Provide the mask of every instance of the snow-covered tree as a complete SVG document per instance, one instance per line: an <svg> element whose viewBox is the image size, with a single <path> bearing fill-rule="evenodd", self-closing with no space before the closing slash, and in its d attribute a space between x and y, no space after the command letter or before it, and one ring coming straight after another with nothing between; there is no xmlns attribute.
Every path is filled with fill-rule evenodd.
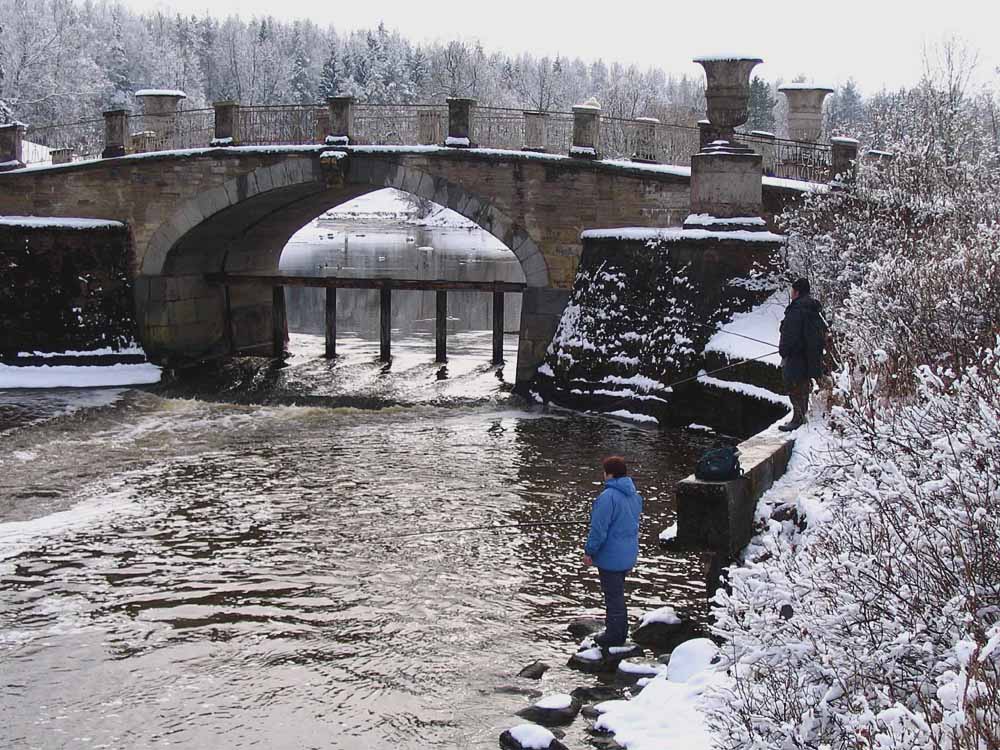
<svg viewBox="0 0 1000 750"><path fill-rule="evenodd" d="M751 81L748 108L748 120L745 126L747 130L757 130L773 132L775 128L775 122L774 109L777 103L773 96L770 83L755 75Z"/></svg>

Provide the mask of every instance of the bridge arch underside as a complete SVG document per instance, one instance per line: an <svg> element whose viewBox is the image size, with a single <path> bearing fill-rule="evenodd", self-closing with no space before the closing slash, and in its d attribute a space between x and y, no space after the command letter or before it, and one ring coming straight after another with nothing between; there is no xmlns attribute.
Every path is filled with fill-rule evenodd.
<svg viewBox="0 0 1000 750"><path fill-rule="evenodd" d="M331 166L316 159L299 163L299 170L262 167L224 187L192 198L155 232L142 250L136 285L137 318L143 343L151 360L174 367L236 354L270 355L273 350L272 293L269 287L246 285L224 286L208 282L204 275L215 272L277 274L280 254L293 234L325 211L361 195L389 186L447 205L502 240L518 256L529 288L524 296L517 379L520 384L532 378L568 298L568 289L554 289L545 258L532 236L494 204L461 185L402 164L368 163L354 156L349 164ZM217 208L221 194L227 205L213 212L207 208Z"/></svg>

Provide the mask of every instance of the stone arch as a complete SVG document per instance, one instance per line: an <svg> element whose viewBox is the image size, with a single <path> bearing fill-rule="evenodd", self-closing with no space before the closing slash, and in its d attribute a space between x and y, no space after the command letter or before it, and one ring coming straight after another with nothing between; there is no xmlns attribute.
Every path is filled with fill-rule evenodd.
<svg viewBox="0 0 1000 750"><path fill-rule="evenodd" d="M203 270L266 270L246 263L246 255L261 251L273 257L273 270L284 244L274 246L284 236L284 241L315 216L356 196L389 186L450 208L502 241L519 259L528 287L550 287L549 270L543 254L529 232L493 202L457 183L377 154L353 154L348 157L343 184L332 188L315 154L293 156L275 164L263 166L185 200L152 234L141 257L140 275L153 276L177 272L170 262L171 254L186 244L206 244L199 241L203 235L213 247L205 251ZM230 268L230 260L244 255L242 268ZM245 242L243 248L222 247L238 240ZM196 270L189 264L178 270L191 272ZM270 245L254 247L255 242Z"/></svg>

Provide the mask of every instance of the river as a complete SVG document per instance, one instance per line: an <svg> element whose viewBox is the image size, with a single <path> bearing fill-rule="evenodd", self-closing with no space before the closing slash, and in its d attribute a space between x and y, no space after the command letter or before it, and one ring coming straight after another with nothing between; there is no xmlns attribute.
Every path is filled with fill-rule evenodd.
<svg viewBox="0 0 1000 750"><path fill-rule="evenodd" d="M626 455L646 504L640 559L628 589L633 613L669 604L703 620L705 609L697 559L661 553L656 536L674 520L673 487L713 439L700 433L650 430L612 420L531 406L510 394L517 336L506 339L507 365L491 367L489 331L455 332L446 371L434 363L430 335L399 332L391 368L377 362L378 343L358 333L344 333L336 361L323 360L321 336L294 332L287 367L263 367L260 360L242 360L186 382L139 389L0 392L0 708L2 745L13 748L457 748L491 748L529 699L507 687L564 692L596 680L563 666L575 646L565 627L572 617L601 612L596 574L580 563L585 526L413 535L453 527L585 518L600 486L600 458L617 452ZM519 669L537 658L554 665L540 683L515 677ZM570 747L585 746L587 722L580 717L566 732Z"/></svg>

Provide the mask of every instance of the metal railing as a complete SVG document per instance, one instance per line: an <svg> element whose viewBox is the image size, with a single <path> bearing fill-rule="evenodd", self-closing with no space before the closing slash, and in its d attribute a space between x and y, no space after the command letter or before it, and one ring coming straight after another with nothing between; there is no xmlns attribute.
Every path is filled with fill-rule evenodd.
<svg viewBox="0 0 1000 750"><path fill-rule="evenodd" d="M99 158L104 145L105 132L103 118L39 127L28 127L24 149L24 161L27 165L52 163L54 158L58 161L66 162L79 159Z"/></svg>
<svg viewBox="0 0 1000 750"><path fill-rule="evenodd" d="M236 129L241 144L256 145L293 145L319 142L325 136L327 112L325 108L318 105L280 105L266 106L241 107L238 112ZM207 145L212 139L211 133L202 145Z"/></svg>
<svg viewBox="0 0 1000 750"><path fill-rule="evenodd" d="M473 141L480 147L511 150L539 150L568 155L573 144L574 114L567 112L530 113L517 109L481 106L474 109ZM601 158L687 165L700 146L699 128L641 119L601 117L598 151ZM441 104L380 105L360 104L353 105L351 143L361 145L443 145L449 132L449 109ZM326 105L290 105L248 106L238 108L234 129L237 145L288 145L321 143L330 131L331 112ZM126 122L125 151L132 153L210 146L215 134L215 109L195 109L168 115L128 115ZM808 143L737 132L736 139L762 155L765 175L824 183L832 178L832 152L830 144ZM105 135L104 120L97 119L30 129L27 140L45 148L30 150L33 161L55 160L47 149L71 149L74 159L99 157ZM58 158L67 159L64 151Z"/></svg>
<svg viewBox="0 0 1000 750"><path fill-rule="evenodd" d="M179 111L171 115L129 115L126 119L127 141L125 145L127 153L145 153L165 150L186 149L204 147L211 141L214 131L214 108Z"/></svg>

